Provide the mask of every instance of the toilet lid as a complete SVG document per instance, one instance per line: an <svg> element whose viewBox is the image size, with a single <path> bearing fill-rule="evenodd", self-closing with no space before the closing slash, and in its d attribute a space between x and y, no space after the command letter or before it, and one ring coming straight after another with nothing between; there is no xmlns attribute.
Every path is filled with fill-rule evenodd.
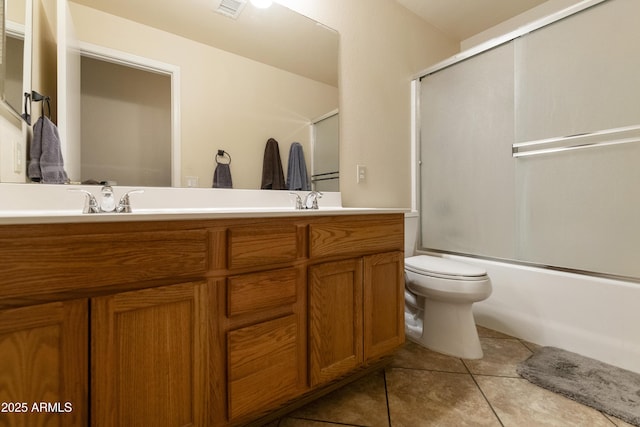
<svg viewBox="0 0 640 427"><path fill-rule="evenodd" d="M486 270L480 267L444 258L423 255L405 258L405 268L418 273L428 275L434 275L440 277L461 277L476 278L486 276Z"/></svg>

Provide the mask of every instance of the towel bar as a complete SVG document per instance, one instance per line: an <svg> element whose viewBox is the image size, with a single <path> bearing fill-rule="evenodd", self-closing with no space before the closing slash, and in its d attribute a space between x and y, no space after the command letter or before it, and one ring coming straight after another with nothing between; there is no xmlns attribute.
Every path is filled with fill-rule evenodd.
<svg viewBox="0 0 640 427"><path fill-rule="evenodd" d="M521 157L559 152L578 149L616 145L636 142L640 142L640 125L623 127L573 135L562 137L558 137L518 143L514 143L512 147L512 156L516 158Z"/></svg>

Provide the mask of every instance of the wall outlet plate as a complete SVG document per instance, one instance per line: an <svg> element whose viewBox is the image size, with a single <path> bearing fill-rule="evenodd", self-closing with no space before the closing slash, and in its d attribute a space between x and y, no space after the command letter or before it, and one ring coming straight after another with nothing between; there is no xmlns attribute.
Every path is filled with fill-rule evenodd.
<svg viewBox="0 0 640 427"><path fill-rule="evenodd" d="M362 183L366 181L366 166L364 165L357 165L357 183Z"/></svg>
<svg viewBox="0 0 640 427"><path fill-rule="evenodd" d="M187 187L192 188L198 187L198 184L199 180L197 176L186 176L186 181Z"/></svg>
<svg viewBox="0 0 640 427"><path fill-rule="evenodd" d="M19 141L15 141L13 142L14 154L14 173L21 173L23 169L24 160L23 159L23 154L22 145Z"/></svg>

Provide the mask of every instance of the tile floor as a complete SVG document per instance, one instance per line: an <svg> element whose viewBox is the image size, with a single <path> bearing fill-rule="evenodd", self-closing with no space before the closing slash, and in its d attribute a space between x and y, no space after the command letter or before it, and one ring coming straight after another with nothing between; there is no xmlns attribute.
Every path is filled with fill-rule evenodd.
<svg viewBox="0 0 640 427"><path fill-rule="evenodd" d="M518 376L515 369L518 363L531 355L536 345L484 328L478 327L485 356L480 360L467 360L442 355L408 342L397 352L391 365L383 371L376 372L289 414L280 420L270 423L268 427L318 427L345 426L398 427L443 426L447 427L478 426L531 427L537 426L626 427L631 425L536 386Z"/></svg>

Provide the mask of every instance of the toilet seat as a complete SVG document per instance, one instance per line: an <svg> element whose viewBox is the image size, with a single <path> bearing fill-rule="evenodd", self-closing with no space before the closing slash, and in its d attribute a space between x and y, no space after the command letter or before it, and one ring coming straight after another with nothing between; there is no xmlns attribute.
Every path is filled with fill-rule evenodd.
<svg viewBox="0 0 640 427"><path fill-rule="evenodd" d="M426 276L455 280L474 281L487 279L487 272L483 268L448 259L430 256L419 255L411 257L405 258L405 269L414 273Z"/></svg>

